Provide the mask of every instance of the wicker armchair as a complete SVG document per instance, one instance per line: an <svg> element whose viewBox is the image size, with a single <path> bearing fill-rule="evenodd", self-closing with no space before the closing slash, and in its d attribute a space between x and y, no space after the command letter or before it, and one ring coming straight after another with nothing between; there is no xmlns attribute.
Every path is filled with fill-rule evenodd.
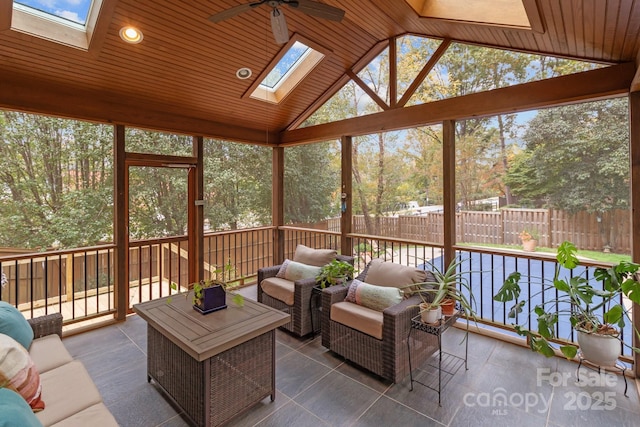
<svg viewBox="0 0 640 427"><path fill-rule="evenodd" d="M323 290L322 297L322 345L345 358L394 383L399 382L409 374L409 363L407 345L407 341L411 325L411 319L419 313L418 304L422 301L417 295L403 300L399 303L388 308L383 311L382 340L331 319L331 309L333 304L344 301L348 288L344 287L331 287ZM412 364L417 367L438 349L437 336L424 333L413 333L411 337ZM356 279L365 281L371 262ZM397 283L396 287L412 283ZM427 272L421 272L426 274L420 281L425 281Z"/></svg>
<svg viewBox="0 0 640 427"><path fill-rule="evenodd" d="M311 320L310 302L313 286L317 285L315 278L304 279L293 282L293 304L290 305L277 298L266 293L261 285L265 279L275 277L280 269L281 265L278 265L270 267L258 269L258 275L257 298L259 302L288 313L291 315L290 321L281 327L301 337L313 332L313 328ZM353 264L354 258L350 256L336 255L335 258L352 263Z"/></svg>

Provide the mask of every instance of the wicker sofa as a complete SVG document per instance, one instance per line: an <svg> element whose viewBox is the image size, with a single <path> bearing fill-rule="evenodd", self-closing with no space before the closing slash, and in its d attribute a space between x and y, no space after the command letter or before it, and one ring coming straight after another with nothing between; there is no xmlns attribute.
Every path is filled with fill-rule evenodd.
<svg viewBox="0 0 640 427"><path fill-rule="evenodd" d="M39 421L45 426L52 426L61 427L66 426L117 427L118 423L102 401L101 395L81 362L74 360L64 346L61 340L62 330L62 314L52 314L28 320L34 332L34 339L29 349L29 354L40 375L42 387L42 399L45 404L45 409L35 414Z"/></svg>
<svg viewBox="0 0 640 427"><path fill-rule="evenodd" d="M310 304L312 289L316 284L315 278L302 279L291 282L284 279L275 278L282 265L258 269L257 301L261 303L290 314L292 319L281 328L301 337L313 332ZM328 250L315 250L298 244L293 260L315 266L321 266L329 262L329 259L337 259L353 264L355 259L351 256L338 255L336 251ZM278 287L277 293L270 290L265 291L265 279L269 282L276 282Z"/></svg>
<svg viewBox="0 0 640 427"><path fill-rule="evenodd" d="M409 363L407 341L411 325L411 319L419 313L418 304L422 301L417 295L404 299L380 312L345 300L349 287L336 286L323 289L322 298L322 345L345 358L394 383L400 382L409 372ZM370 262L356 280L382 287L399 287L426 281L428 272L377 259ZM437 336L422 333L413 333L411 337L412 364L417 367L438 349Z"/></svg>

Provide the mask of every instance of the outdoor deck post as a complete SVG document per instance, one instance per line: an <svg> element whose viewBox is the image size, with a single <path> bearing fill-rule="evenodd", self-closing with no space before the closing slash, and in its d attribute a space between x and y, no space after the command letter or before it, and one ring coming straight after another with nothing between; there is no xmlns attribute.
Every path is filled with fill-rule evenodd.
<svg viewBox="0 0 640 427"><path fill-rule="evenodd" d="M445 269L455 257L453 249L456 239L456 230L455 169L455 120L445 120L443 123L443 202L444 220L443 231L444 239L443 243L444 247L444 252L443 256Z"/></svg>
<svg viewBox="0 0 640 427"><path fill-rule="evenodd" d="M631 249L632 261L637 263L640 262L640 196L634 197L638 192L640 188L640 92L636 91L630 93L629 97L630 139L629 143L630 149L630 162L631 182L630 186L631 212ZM632 309L632 318L635 328L640 329L640 306L634 303ZM634 368L636 379L640 374L640 355L634 352ZM640 344L637 336L633 333L633 346L637 349Z"/></svg>
<svg viewBox="0 0 640 427"><path fill-rule="evenodd" d="M116 252L114 262L115 279L114 296L114 301L116 309L115 318L122 321L126 319L128 308L128 274L129 270L128 257L129 253L128 246L128 191L126 191L128 173L128 169L125 163L125 129L123 125L116 125L114 131L114 242L116 246Z"/></svg>
<svg viewBox="0 0 640 427"><path fill-rule="evenodd" d="M284 231L279 228L284 225L284 147L274 147L272 153L272 215L273 235L273 265L281 264L284 260Z"/></svg>
<svg viewBox="0 0 640 427"><path fill-rule="evenodd" d="M348 235L352 232L352 142L352 136L343 136L341 139L341 161L342 165L341 170L341 246L341 253L344 255L352 255L353 246L351 239Z"/></svg>
<svg viewBox="0 0 640 427"><path fill-rule="evenodd" d="M189 283L194 283L204 278L204 211L203 201L204 193L204 188L203 142L205 138L196 135L193 139L193 156L197 158L196 168L189 168L188 175L189 184L188 205L188 236L189 258L188 278Z"/></svg>

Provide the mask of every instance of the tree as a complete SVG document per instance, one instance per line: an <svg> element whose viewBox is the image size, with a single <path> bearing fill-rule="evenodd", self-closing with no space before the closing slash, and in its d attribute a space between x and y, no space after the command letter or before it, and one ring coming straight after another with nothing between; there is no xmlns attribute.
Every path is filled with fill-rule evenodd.
<svg viewBox="0 0 640 427"><path fill-rule="evenodd" d="M263 225L271 222L271 149L266 147L207 139L204 148L204 158L205 172L204 179L205 201L205 217L209 222L212 230L233 229Z"/></svg>
<svg viewBox="0 0 640 427"><path fill-rule="evenodd" d="M505 180L513 189L514 193L529 200L543 200L546 206L571 212L585 211L598 214L601 219L601 233L603 245L615 248L616 239L615 228L611 221L611 211L617 209L627 209L629 204L629 158L628 107L626 97L602 101L542 110L532 119L524 136L526 151L515 157Z"/></svg>
<svg viewBox="0 0 640 427"><path fill-rule="evenodd" d="M48 248L55 242L64 247L77 247L91 245L112 238L112 182L111 163L113 135L111 127L41 116L6 111L0 113L0 200L0 213L4 220L0 226L0 244L19 248Z"/></svg>
<svg viewBox="0 0 640 427"><path fill-rule="evenodd" d="M332 143L318 143L289 148L285 149L285 172L284 176L285 222L295 224L300 223L304 224L317 222L338 215L339 211L337 195L340 187L340 170L335 168L336 164L333 160L338 154Z"/></svg>
<svg viewBox="0 0 640 427"><path fill-rule="evenodd" d="M129 168L129 234L131 238L138 239L184 235L187 231L187 205L186 201L188 189L187 178L188 170L179 168L137 167ZM192 138L188 136L141 130L127 127L125 136L127 151L181 155L190 155L192 151Z"/></svg>

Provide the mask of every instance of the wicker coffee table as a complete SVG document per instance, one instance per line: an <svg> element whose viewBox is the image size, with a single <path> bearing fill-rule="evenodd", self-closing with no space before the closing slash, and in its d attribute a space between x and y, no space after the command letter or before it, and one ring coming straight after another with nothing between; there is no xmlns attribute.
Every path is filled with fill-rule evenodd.
<svg viewBox="0 0 640 427"><path fill-rule="evenodd" d="M132 309L148 322L147 369L148 380L153 379L169 398L182 409L195 426L217 426L225 423L267 397L275 398L275 329L289 321L289 315L246 298L243 308L230 303L226 309L204 315L197 312L192 308L191 298L186 298L182 295L174 295L169 302L164 298L135 305Z"/></svg>

